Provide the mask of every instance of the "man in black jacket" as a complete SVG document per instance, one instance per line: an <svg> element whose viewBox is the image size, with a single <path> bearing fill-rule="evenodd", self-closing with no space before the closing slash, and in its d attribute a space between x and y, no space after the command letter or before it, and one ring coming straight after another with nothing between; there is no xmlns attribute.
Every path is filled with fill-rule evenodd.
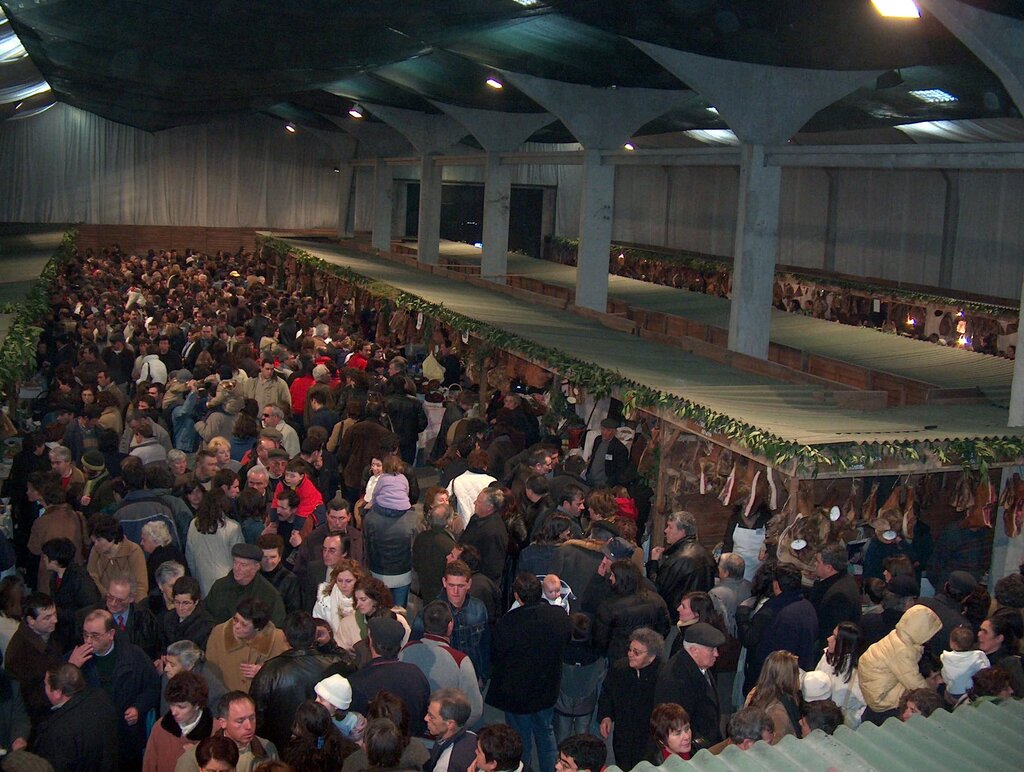
<svg viewBox="0 0 1024 772"><path fill-rule="evenodd" d="M479 493L474 505L474 512L462 535L461 542L476 547L481 557L480 572L499 583L504 568L509 535L501 516L504 505L504 495L500 489L488 487Z"/></svg>
<svg viewBox="0 0 1024 772"><path fill-rule="evenodd" d="M620 423L617 419L607 418L600 423L600 437L595 439L586 474L588 483L593 487L612 487L625 484L629 465L629 450L615 435Z"/></svg>
<svg viewBox="0 0 1024 772"><path fill-rule="evenodd" d="M348 677L353 693L350 709L364 714L369 703L383 688L401 698L409 709L409 724L410 734L417 737L424 736L426 729L425 716L429 706L430 688L427 678L416 665L398 661L397 656L402 646L406 628L395 619L378 616L368 622L368 640L372 658L369 664Z"/></svg>
<svg viewBox="0 0 1024 772"><path fill-rule="evenodd" d="M697 623L686 628L683 647L662 667L654 693L654 704L673 703L681 705L689 713L695 749L709 747L721 741L719 696L711 669L718 657L719 649L726 641L725 635L708 623Z"/></svg>
<svg viewBox="0 0 1024 772"><path fill-rule="evenodd" d="M122 768L132 769L140 766L146 742L145 716L150 709L159 707L160 678L145 652L117 633L113 617L106 609L90 612L83 623L83 644L73 650L68 661L80 668L87 684L100 688L108 694L117 714L118 753Z"/></svg>
<svg viewBox="0 0 1024 772"><path fill-rule="evenodd" d="M261 573L277 590L281 596L287 613L301 610L303 606L301 598L301 586L296 576L283 565L282 557L285 550L283 538L276 534L267 533L260 536L257 541L257 546L262 550Z"/></svg>
<svg viewBox="0 0 1024 772"><path fill-rule="evenodd" d="M176 579L171 589L174 609L162 617L162 642L164 647L181 640L189 640L204 650L215 623L203 606L201 600L201 587L194 577L184 576Z"/></svg>
<svg viewBox="0 0 1024 772"><path fill-rule="evenodd" d="M118 717L109 697L102 689L89 689L79 667L64 663L48 669L45 679L46 694L54 709L37 729L32 751L50 762L56 772L107 772L118 768Z"/></svg>
<svg viewBox="0 0 1024 772"><path fill-rule="evenodd" d="M649 578L653 581L667 606L673 622L678 622L678 607L684 594L693 591L707 592L713 588L717 570L713 556L697 540L697 526L695 517L688 512L681 510L669 514L664 531L666 547L653 547L647 567Z"/></svg>
<svg viewBox="0 0 1024 772"><path fill-rule="evenodd" d="M827 640L837 625L843 621L856 622L861 618L860 594L855 578L847 572L848 557L846 548L840 545L821 550L815 557L815 570L816 580L811 591L809 600L815 608L818 618L818 650L823 649L827 644Z"/></svg>
<svg viewBox="0 0 1024 772"><path fill-rule="evenodd" d="M492 657L492 679L486 698L486 703L505 712L506 721L523 739L525 758L530 758L535 741L540 769L549 770L556 768L557 752L553 730L554 706L559 694L563 652L571 637L572 628L570 620L562 609L543 601L541 582L536 576L524 572L517 575L513 585L513 594L521 606L510 611L499 620L494 638Z"/></svg>
<svg viewBox="0 0 1024 772"><path fill-rule="evenodd" d="M289 614L285 621L284 632L291 649L266 661L251 683L249 693L256 705L257 725L264 728L265 736L280 748L286 747L291 735L292 722L297 708L304 700L315 699L314 687L325 675L325 671L341 661L340 657L318 653L315 647L316 625L310 613L297 611Z"/></svg>

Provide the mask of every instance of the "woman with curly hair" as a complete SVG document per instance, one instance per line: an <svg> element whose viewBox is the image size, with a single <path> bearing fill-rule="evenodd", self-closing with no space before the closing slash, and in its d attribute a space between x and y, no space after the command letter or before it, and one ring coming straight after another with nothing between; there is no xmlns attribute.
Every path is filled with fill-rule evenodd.
<svg viewBox="0 0 1024 772"><path fill-rule="evenodd" d="M355 582L353 594L355 612L341 619L338 632L338 644L345 650L356 654L359 667L369 661L369 651L366 643L368 622L377 616L393 614L406 630L401 645L407 644L410 633L410 627L403 608L394 605L392 594L383 581L371 576L364 576Z"/></svg>
<svg viewBox="0 0 1024 772"><path fill-rule="evenodd" d="M342 620L355 612L354 592L358 581L364 577L364 571L361 565L353 560L345 558L340 560L331 573L330 580L322 585L312 612L313 617L326 621L330 626L335 639L340 644L339 634Z"/></svg>
<svg viewBox="0 0 1024 772"><path fill-rule="evenodd" d="M344 737L334 724L328 711L322 704L308 700L298 706L292 728L292 736L282 754L282 759L294 769L313 772L327 772L331 770L337 770L344 760L358 750L358 746Z"/></svg>

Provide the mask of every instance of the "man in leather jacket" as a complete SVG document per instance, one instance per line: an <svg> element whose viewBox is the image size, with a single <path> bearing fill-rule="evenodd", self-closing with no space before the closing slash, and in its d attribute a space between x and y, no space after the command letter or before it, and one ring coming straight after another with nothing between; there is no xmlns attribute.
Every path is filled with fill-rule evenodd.
<svg viewBox="0 0 1024 772"><path fill-rule="evenodd" d="M311 695L316 684L331 672L341 672L336 668L342 660L339 656L321 654L315 649L316 623L308 612L295 611L287 616L284 626L285 637L292 648L266 662L254 678L248 692L256 704L257 725L264 728L265 736L278 747L285 747L290 739L293 720L298 706Z"/></svg>
<svg viewBox="0 0 1024 772"><path fill-rule="evenodd" d="M712 555L697 540L697 524L694 515L683 510L669 514L664 532L666 546L653 548L647 566L648 576L654 583L669 609L673 623L678 622L678 606L684 594L693 591L707 592L713 588L717 569Z"/></svg>

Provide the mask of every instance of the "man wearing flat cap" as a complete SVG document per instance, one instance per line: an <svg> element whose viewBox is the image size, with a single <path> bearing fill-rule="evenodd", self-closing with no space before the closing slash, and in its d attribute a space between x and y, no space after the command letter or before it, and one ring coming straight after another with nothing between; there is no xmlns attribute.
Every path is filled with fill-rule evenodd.
<svg viewBox="0 0 1024 772"><path fill-rule="evenodd" d="M368 665L349 676L352 693L351 710L365 714L369 702L374 699L380 690L386 690L400 697L409 709L409 729L412 736L423 737L426 732L425 715L430 703L430 684L418 666L397 659L407 629L395 619L387 616L377 616L368 622L368 641L372 659Z"/></svg>
<svg viewBox="0 0 1024 772"><path fill-rule="evenodd" d="M286 614L285 606L280 595L271 583L260 574L262 550L254 544L240 543L232 547L233 564L231 572L214 582L205 600L205 608L216 623L226 622L235 612L239 602L248 598L256 598L261 600L267 605L271 621L279 628L283 625Z"/></svg>
<svg viewBox="0 0 1024 772"><path fill-rule="evenodd" d="M595 440L586 473L587 482L593 487L612 487L624 484L629 463L629 452L625 445L614 436L620 422L613 418L605 418L600 425L600 436Z"/></svg>
<svg viewBox="0 0 1024 772"><path fill-rule="evenodd" d="M662 665L655 688L654 703L676 703L685 708L690 717L693 734L694 750L709 747L723 740L720 727L721 714L717 689L712 668L719 655L719 649L726 641L725 635L710 624L700 622L686 628L682 649Z"/></svg>

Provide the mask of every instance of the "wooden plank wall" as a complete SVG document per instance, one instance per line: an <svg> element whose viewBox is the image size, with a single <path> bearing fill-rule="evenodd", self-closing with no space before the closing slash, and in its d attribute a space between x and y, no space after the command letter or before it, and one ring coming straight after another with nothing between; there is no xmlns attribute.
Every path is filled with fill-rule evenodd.
<svg viewBox="0 0 1024 772"><path fill-rule="evenodd" d="M250 251L255 248L255 233L260 230L271 230L267 228L225 228L178 226L143 226L83 224L78 226L78 245L80 249L90 248L97 251L116 243L125 251L132 253L144 253L149 250L176 249L181 252L189 248L208 254L224 251L234 253L241 246ZM278 233L324 236L333 236L337 234L330 230L301 231L287 230L274 230Z"/></svg>

